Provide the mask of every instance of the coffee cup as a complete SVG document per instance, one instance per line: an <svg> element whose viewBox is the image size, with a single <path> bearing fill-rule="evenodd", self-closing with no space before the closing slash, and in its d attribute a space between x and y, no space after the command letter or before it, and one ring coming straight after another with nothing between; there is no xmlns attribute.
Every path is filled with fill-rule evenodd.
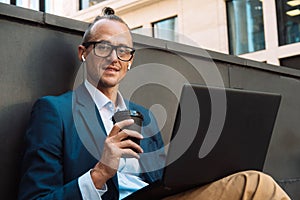
<svg viewBox="0 0 300 200"><path fill-rule="evenodd" d="M124 127L123 129L133 130L139 132L137 133L141 133L141 129L143 121L143 115L139 112L135 110L125 110L123 111L117 111L112 118L114 124L121 121L128 119L133 119L134 121L135 122L131 125ZM139 145L140 145L140 139L132 137L128 137L127 139L131 139L131 140Z"/></svg>

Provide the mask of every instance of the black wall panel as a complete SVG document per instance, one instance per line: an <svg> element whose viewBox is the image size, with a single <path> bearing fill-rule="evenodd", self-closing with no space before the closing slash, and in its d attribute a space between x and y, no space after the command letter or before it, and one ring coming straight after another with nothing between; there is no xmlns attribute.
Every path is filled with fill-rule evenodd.
<svg viewBox="0 0 300 200"><path fill-rule="evenodd" d="M23 135L29 118L32 105L38 97L46 95L53 95L62 93L72 88L75 76L80 65L78 61L76 49L81 40L81 32L62 29L49 25L41 24L38 17L41 16L43 21L43 15L38 12L28 12L35 16L31 21L0 14L0 55L1 59L0 64L0 89L1 93L0 100L0 122L1 126L0 135L0 177L1 199L15 199L17 192L17 184L19 177L19 165L22 146ZM19 9L14 9L15 12L9 12L9 14L18 16ZM23 13L26 9L20 9ZM0 4L1 12L3 8ZM6 15L9 10L6 10Z"/></svg>

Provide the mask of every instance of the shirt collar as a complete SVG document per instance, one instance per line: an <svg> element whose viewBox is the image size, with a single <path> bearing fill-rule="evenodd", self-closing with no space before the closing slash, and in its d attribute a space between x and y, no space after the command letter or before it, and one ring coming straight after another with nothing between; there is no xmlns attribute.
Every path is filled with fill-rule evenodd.
<svg viewBox="0 0 300 200"><path fill-rule="evenodd" d="M96 105L99 110L109 104L113 104L113 102L87 80L85 80L85 85L92 98ZM116 107L115 111L126 110L127 108L124 100L120 92L118 90L116 104L115 108Z"/></svg>

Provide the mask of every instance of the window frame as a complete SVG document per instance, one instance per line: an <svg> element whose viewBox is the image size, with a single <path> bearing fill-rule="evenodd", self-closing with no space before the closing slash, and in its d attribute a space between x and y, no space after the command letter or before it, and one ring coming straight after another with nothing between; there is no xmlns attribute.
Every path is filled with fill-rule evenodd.
<svg viewBox="0 0 300 200"><path fill-rule="evenodd" d="M152 22L151 23L152 32L151 34L153 38L163 39L165 38L156 37L155 34L155 24L159 23L160 22L166 21L172 19L176 20L174 24L175 24L174 28L177 29L178 29L178 15L174 15L169 17L168 17ZM174 38L175 39L170 41L176 41L176 34L173 35ZM171 30L175 33L179 30Z"/></svg>
<svg viewBox="0 0 300 200"><path fill-rule="evenodd" d="M233 6L233 4L229 5L229 4L234 2L235 1L237 2L237 0L226 0L225 2L226 6L226 12L227 28L228 42L228 46L229 54L234 55L241 55L249 53L251 53L266 49L266 37L264 25L264 17L263 4L262 0L260 5L261 9L261 18L262 26L260 26L262 31L251 31L249 35L249 30L244 31L246 35L242 35L238 30L232 30L231 28L237 26L230 23L236 20L235 18L231 21L232 16L230 14L230 10L229 6ZM236 34L239 34L240 37L247 37L247 42L246 47L244 47L240 44L238 45L236 44L241 43L239 39L236 39ZM260 33L264 34L262 36L263 41L262 43L258 43L254 41L249 40L249 38L253 38L253 40L257 40L260 41L259 36L255 37L255 35ZM257 48L254 44L261 44L261 47ZM248 17L249 16L245 15L246 25L247 23ZM242 49L239 51L237 47L238 46ZM245 0L244 0L245 6L247 2L246 0ZM251 18L252 21L256 18ZM251 30L253 30L254 26L250 29ZM251 49L251 45L253 49L252 51ZM249 8L253 9L252 7Z"/></svg>
<svg viewBox="0 0 300 200"><path fill-rule="evenodd" d="M277 25L278 35L278 42L279 46L289 45L290 44L299 43L300 41L289 41L289 38L290 34L288 30L290 28L287 25L288 22L292 22L293 21L293 17L289 17L286 12L289 10L284 7L285 5L288 1L283 0L279 0L275 2L276 8ZM300 5L293 7L291 7L289 11L297 8L300 9ZM293 16L298 18L300 20L300 14L299 16ZM300 30L300 22L298 24Z"/></svg>

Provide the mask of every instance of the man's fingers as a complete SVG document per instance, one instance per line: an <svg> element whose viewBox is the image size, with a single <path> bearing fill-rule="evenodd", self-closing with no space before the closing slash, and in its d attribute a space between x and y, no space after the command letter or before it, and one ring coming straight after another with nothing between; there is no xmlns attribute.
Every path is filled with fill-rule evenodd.
<svg viewBox="0 0 300 200"><path fill-rule="evenodd" d="M125 120L115 123L115 124L112 129L109 135L109 137L114 136L118 134L120 130L127 126L128 126L134 123L134 120L132 119L127 119L129 120Z"/></svg>
<svg viewBox="0 0 300 200"><path fill-rule="evenodd" d="M117 134L114 138L114 140L121 141L127 138L128 137L133 137L141 140L142 138L143 140L143 136L139 133L136 131L125 129L123 130Z"/></svg>
<svg viewBox="0 0 300 200"><path fill-rule="evenodd" d="M142 153L143 153L143 149L137 144L131 140L129 139L125 139L127 140L122 140L124 141L120 142L119 147L122 149L134 149L137 151L135 152Z"/></svg>
<svg viewBox="0 0 300 200"><path fill-rule="evenodd" d="M134 158L139 159L140 158L139 154L135 152L131 149L129 148L125 148L127 149L123 149L123 153L122 157L125 158Z"/></svg>

